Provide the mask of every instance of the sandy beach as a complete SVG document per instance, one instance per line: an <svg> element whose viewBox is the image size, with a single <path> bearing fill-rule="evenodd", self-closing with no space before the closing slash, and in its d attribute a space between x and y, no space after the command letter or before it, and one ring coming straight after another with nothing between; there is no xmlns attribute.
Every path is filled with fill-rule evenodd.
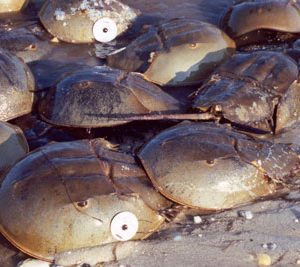
<svg viewBox="0 0 300 267"><path fill-rule="evenodd" d="M144 266L152 267L157 266L169 267L174 266L227 266L236 267L241 266L246 267L259 266L259 260L263 260L265 253L270 257L272 266L295 266L300 265L300 210L299 205L300 197L299 193L292 193L284 199L264 201L229 211L218 214L206 216L201 216L202 222L195 225L193 217L188 218L184 225L174 225L169 229L162 232L153 237L149 240L142 241L137 245L134 253L126 259L105 266L115 267L120 266L129 266L133 267ZM244 218L239 215L240 211L251 211L253 218L249 219ZM265 262L266 266L268 266L268 262Z"/></svg>

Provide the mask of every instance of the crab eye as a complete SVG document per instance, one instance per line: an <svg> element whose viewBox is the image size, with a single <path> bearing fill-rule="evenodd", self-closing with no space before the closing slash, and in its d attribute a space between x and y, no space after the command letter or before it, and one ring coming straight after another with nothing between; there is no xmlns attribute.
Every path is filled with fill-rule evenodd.
<svg viewBox="0 0 300 267"><path fill-rule="evenodd" d="M117 35L117 26L115 22L111 19L107 18L102 18L95 22L94 26L93 27L93 34L95 39L100 42L104 43L109 42L115 39Z"/></svg>
<svg viewBox="0 0 300 267"><path fill-rule="evenodd" d="M133 238L137 232L138 230L139 223L137 218L133 213L129 212L121 212L114 216L114 217L111 222L110 228L112 234L114 238L120 241L127 241Z"/></svg>

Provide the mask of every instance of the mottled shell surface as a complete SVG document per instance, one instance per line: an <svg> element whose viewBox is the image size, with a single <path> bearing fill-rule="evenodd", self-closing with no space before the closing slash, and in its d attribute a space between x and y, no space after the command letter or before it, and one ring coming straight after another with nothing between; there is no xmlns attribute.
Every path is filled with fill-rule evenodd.
<svg viewBox="0 0 300 267"><path fill-rule="evenodd" d="M227 27L226 31L229 32L232 37L237 37L255 30L264 29L295 33L300 32L300 0L274 0L262 1L258 0L250 1L244 1L233 6L226 19L225 24L227 23Z"/></svg>
<svg viewBox="0 0 300 267"><path fill-rule="evenodd" d="M211 112L237 124L265 131L275 131L277 117L274 115L279 102L282 110L287 104L287 97L292 94L289 89L293 82L297 80L298 76L298 68L296 63L289 57L277 52L269 52L263 51L261 52L245 53L237 54L219 67L210 78L197 92L193 104L194 108L198 109L204 112ZM283 115L278 112L279 118ZM282 128L283 120L279 127ZM282 99L286 104L281 103ZM294 94L298 93L294 91Z"/></svg>
<svg viewBox="0 0 300 267"><path fill-rule="evenodd" d="M29 150L27 142L22 130L18 127L8 123L0 122L0 174L6 170L6 169L14 164L28 153Z"/></svg>
<svg viewBox="0 0 300 267"><path fill-rule="evenodd" d="M275 181L283 180L290 176L293 177L293 171L298 168L299 173L299 163L298 152L285 145L256 141L248 136L240 134L214 124L200 123L182 123L159 134L143 147L138 155L147 173L154 185L162 194L178 203L203 210L219 210L231 208L260 198L271 194L276 191Z"/></svg>
<svg viewBox="0 0 300 267"><path fill-rule="evenodd" d="M121 212L130 212L138 218L138 231L131 240L143 239L150 235L161 226L164 221L163 217L159 215L159 210L167 207L170 203L154 190L147 179L143 170L137 166L133 157L125 154L110 150L105 146L101 140L93 140L54 144L43 147L30 154L14 166L6 176L0 191L0 201L5 209L0 209L0 217L1 231L5 237L21 250L37 258L52 261L57 254L78 249L87 249L91 247L117 242L110 229L112 219Z"/></svg>
<svg viewBox="0 0 300 267"><path fill-rule="evenodd" d="M88 43L95 42L95 40L92 29L96 21L103 18L110 18L116 23L119 35L128 29L137 16L139 12L117 0L47 0L40 11L39 16L42 23L49 32L60 40L73 43Z"/></svg>
<svg viewBox="0 0 300 267"><path fill-rule="evenodd" d="M298 81L295 81L289 88L285 95L282 98L278 106L276 113L276 119L277 117L275 131L276 133L281 131L285 128L293 126L295 123L299 122L300 118L300 85Z"/></svg>
<svg viewBox="0 0 300 267"><path fill-rule="evenodd" d="M25 63L10 53L6 51L0 49L0 120L5 121L18 117L31 112L34 96L32 92L34 89L34 79L31 72Z"/></svg>
<svg viewBox="0 0 300 267"><path fill-rule="evenodd" d="M25 23L18 25L21 23L16 23L8 28L0 28L0 38L1 48L7 50L16 56L20 58L26 63L41 59L47 55L53 48L49 42L44 39L41 35L43 31L41 26L37 21L36 23L28 25Z"/></svg>
<svg viewBox="0 0 300 267"><path fill-rule="evenodd" d="M294 144L300 146L300 123L298 120L298 122L287 128L286 128L279 133L275 135L269 136L266 137L269 138L274 142L279 143L283 143Z"/></svg>
<svg viewBox="0 0 300 267"><path fill-rule="evenodd" d="M235 50L235 43L226 34L216 27L210 24L196 20L186 19L177 19L161 25L157 28L152 28L147 32L128 45L127 47L108 56L107 61L110 66L130 71L138 71L144 73L145 78L155 83L162 85L178 86L198 83L209 75L213 70L217 66L231 55Z"/></svg>
<svg viewBox="0 0 300 267"><path fill-rule="evenodd" d="M15 12L19 11L24 7L25 7L28 2L28 0L2 0L0 3L0 13Z"/></svg>
<svg viewBox="0 0 300 267"><path fill-rule="evenodd" d="M89 128L118 125L123 124L130 121L130 116L134 116L152 113L166 113L179 112L181 106L179 102L169 95L165 93L158 87L147 81L140 75L136 73L129 73L104 67L95 67L95 68L77 72L64 79L53 88L49 90L46 97L41 102L39 107L41 116L46 120L54 124L66 126L83 127Z"/></svg>

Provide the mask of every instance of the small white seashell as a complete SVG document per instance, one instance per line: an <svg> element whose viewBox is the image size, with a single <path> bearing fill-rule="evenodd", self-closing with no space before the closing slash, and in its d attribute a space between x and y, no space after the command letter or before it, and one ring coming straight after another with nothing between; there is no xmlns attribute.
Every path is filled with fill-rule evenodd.
<svg viewBox="0 0 300 267"><path fill-rule="evenodd" d="M181 241L182 240L182 236L181 235L177 235L172 239L175 241Z"/></svg>
<svg viewBox="0 0 300 267"><path fill-rule="evenodd" d="M252 212L247 210L245 211L246 210L242 210L238 212L238 215L241 217L246 218L244 219L249 220L253 219L254 216Z"/></svg>
<svg viewBox="0 0 300 267"><path fill-rule="evenodd" d="M202 223L202 218L199 216L194 216L193 220L194 218L194 223L197 224L198 224Z"/></svg>

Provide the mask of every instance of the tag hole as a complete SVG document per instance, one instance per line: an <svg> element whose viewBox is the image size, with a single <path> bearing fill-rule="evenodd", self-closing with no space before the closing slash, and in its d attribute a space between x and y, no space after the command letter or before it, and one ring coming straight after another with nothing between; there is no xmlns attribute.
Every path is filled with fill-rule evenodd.
<svg viewBox="0 0 300 267"><path fill-rule="evenodd" d="M76 203L77 207L82 208L83 208L87 207L88 203L88 201L81 201Z"/></svg>

